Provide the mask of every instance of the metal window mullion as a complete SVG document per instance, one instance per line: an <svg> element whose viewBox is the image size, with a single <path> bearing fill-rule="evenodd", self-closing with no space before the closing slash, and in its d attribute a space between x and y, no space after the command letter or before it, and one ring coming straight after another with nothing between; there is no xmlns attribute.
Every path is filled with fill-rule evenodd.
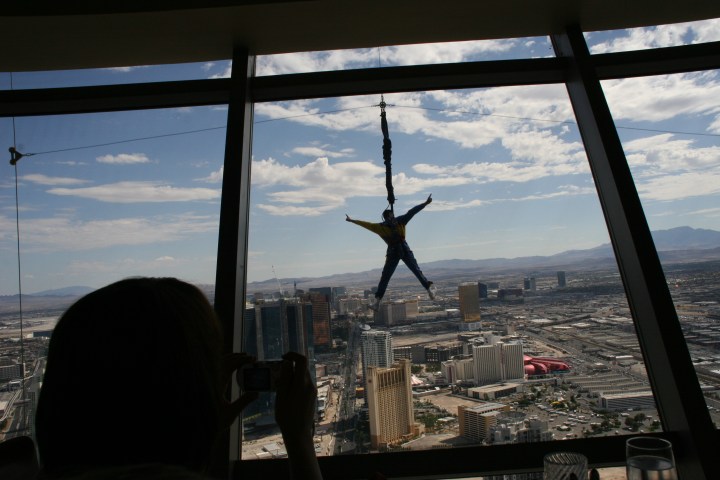
<svg viewBox="0 0 720 480"><path fill-rule="evenodd" d="M581 31L578 27L569 27L565 33L553 35L552 40L556 55L571 58L568 72L567 89L578 123L625 288L646 366L664 429L677 435L678 472L682 478L695 480L719 478L715 459L717 446L713 429L665 278L630 170L601 86Z"/></svg>
<svg viewBox="0 0 720 480"><path fill-rule="evenodd" d="M237 48L234 52L229 99L222 187L215 287L215 309L223 329L225 354L240 351L242 343L242 321L245 299L249 209L253 108L249 92L249 79L254 75L255 57L242 48ZM228 448L219 448L215 462L220 470L212 472L215 477L226 477L229 463L239 459L241 439L239 421L235 421L224 441ZM236 382L231 382L230 398L237 398L239 392Z"/></svg>

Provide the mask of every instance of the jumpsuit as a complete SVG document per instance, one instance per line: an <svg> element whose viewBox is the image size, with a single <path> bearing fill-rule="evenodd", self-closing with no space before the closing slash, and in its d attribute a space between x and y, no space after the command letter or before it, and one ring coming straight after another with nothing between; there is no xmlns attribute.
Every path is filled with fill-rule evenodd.
<svg viewBox="0 0 720 480"><path fill-rule="evenodd" d="M379 235L388 245L385 262L375 297L381 299L384 295L391 277L401 259L417 278L426 290L433 284L424 275L420 269L412 251L405 240L406 225L412 218L416 214L425 207L427 203L423 203L414 207L404 214L393 219L379 223L375 223L351 219L350 221Z"/></svg>

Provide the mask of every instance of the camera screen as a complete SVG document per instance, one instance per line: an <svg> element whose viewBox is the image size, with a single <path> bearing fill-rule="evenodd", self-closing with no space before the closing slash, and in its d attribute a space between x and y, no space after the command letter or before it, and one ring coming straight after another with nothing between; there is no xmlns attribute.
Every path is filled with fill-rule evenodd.
<svg viewBox="0 0 720 480"><path fill-rule="evenodd" d="M246 391L270 391L272 386L271 377L271 369L268 367L261 367L251 368L253 367L243 369L243 389Z"/></svg>

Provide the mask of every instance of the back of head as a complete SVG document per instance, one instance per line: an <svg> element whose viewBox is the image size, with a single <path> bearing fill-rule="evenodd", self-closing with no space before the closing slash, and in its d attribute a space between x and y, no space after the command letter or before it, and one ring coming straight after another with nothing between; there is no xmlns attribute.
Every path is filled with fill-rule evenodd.
<svg viewBox="0 0 720 480"><path fill-rule="evenodd" d="M219 432L222 389L220 367L222 349L220 329L212 308L202 293L196 287L172 278L133 278L112 284L85 296L68 309L58 322L50 342L46 370L40 395L36 418L37 439L41 462L46 471L51 472L71 467L105 466L146 463L160 463L180 465L199 471L207 465L213 443Z"/></svg>
<svg viewBox="0 0 720 480"><path fill-rule="evenodd" d="M382 212L382 216L385 221L387 221L393 218L394 216L392 211L388 209L387 209Z"/></svg>

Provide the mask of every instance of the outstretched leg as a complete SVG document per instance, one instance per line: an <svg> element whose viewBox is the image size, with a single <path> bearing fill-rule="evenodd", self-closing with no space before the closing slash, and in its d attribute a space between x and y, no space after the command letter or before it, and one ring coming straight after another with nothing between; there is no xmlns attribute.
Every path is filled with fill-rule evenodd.
<svg viewBox="0 0 720 480"><path fill-rule="evenodd" d="M375 297L378 299L382 299L384 295L390 280L400 260L401 256L397 248L388 248L386 255L386 259L385 263Z"/></svg>
<svg viewBox="0 0 720 480"><path fill-rule="evenodd" d="M429 289L433 282L428 281L421 270L415 258L413 253L406 244L403 253L402 259L407 266L413 273L420 282L425 289Z"/></svg>

